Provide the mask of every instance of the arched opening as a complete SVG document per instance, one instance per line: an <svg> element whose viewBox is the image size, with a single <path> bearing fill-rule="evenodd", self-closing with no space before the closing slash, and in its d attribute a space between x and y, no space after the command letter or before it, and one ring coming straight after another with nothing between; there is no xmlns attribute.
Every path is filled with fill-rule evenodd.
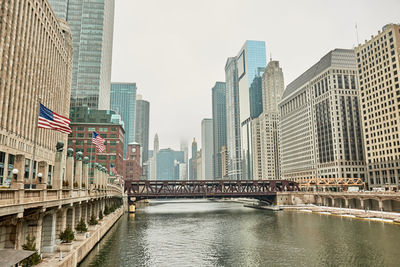
<svg viewBox="0 0 400 267"><path fill-rule="evenodd" d="M74 225L77 225L79 223L81 216L81 206L76 206L75 209L75 221Z"/></svg>
<svg viewBox="0 0 400 267"><path fill-rule="evenodd" d="M396 212L400 212L400 201L396 200L392 200L391 203L392 201L392 211Z"/></svg>
<svg viewBox="0 0 400 267"><path fill-rule="evenodd" d="M358 209L362 209L361 200L360 199L356 199L354 200L355 204L355 208Z"/></svg>
<svg viewBox="0 0 400 267"><path fill-rule="evenodd" d="M16 233L16 225L10 224L7 224L0 226L0 239L1 237L0 244L0 249L15 249Z"/></svg>
<svg viewBox="0 0 400 267"><path fill-rule="evenodd" d="M334 200L334 207L344 208L345 206L345 200L342 198L337 198L335 199Z"/></svg>

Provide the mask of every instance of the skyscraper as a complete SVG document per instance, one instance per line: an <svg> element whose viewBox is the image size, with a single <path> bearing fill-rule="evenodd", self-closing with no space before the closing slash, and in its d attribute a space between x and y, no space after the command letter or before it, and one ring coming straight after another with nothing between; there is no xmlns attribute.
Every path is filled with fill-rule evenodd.
<svg viewBox="0 0 400 267"><path fill-rule="evenodd" d="M128 144L134 142L134 125L135 113L136 91L136 83L111 83L111 90L110 105L111 109L120 114L125 126L124 149L124 157L127 158L128 148Z"/></svg>
<svg viewBox="0 0 400 267"><path fill-rule="evenodd" d="M280 162L278 116L278 103L280 100L284 90L284 86L283 73L278 61L271 61L268 64L262 76L262 95L261 100L263 104L263 111L259 117L253 120L252 124L253 154L253 175L254 179L280 179Z"/></svg>
<svg viewBox="0 0 400 267"><path fill-rule="evenodd" d="M201 157L202 163L202 175L201 179L204 180L212 180L214 179L213 154L214 145L213 144L213 120L211 119L203 119L202 121L201 128L202 134L201 138L202 148L202 153Z"/></svg>
<svg viewBox="0 0 400 267"><path fill-rule="evenodd" d="M262 72L257 74L254 78L252 82L249 90L250 106L250 115L251 119L257 118L263 111L263 103L262 98L263 100L262 91L262 79L260 75L262 75Z"/></svg>
<svg viewBox="0 0 400 267"><path fill-rule="evenodd" d="M71 106L88 106L89 108L109 110L110 106L110 94L111 72L113 35L114 13L114 0L48 0L57 17L68 22L71 29L73 44L73 61L72 78L71 101Z"/></svg>
<svg viewBox="0 0 400 267"><path fill-rule="evenodd" d="M157 154L159 150L159 141L158 134L156 133L154 138L153 149L153 154L151 163L150 180L156 180L157 178Z"/></svg>
<svg viewBox="0 0 400 267"><path fill-rule="evenodd" d="M185 165L181 164L180 169L180 179L185 180L189 179L188 178L188 145L186 141L181 140L180 147L180 151L183 151L184 153L184 161Z"/></svg>
<svg viewBox="0 0 400 267"><path fill-rule="evenodd" d="M239 98L237 72L236 57L230 57L227 61L225 67L226 95L226 124L227 146L227 160L226 160L228 171L228 179L239 180L243 177L242 176L241 144L240 121Z"/></svg>
<svg viewBox="0 0 400 267"><path fill-rule="evenodd" d="M197 160L196 162L198 150L197 149L197 143L195 139L196 138L193 138L191 154L191 158L189 161L189 179L192 180L197 180Z"/></svg>
<svg viewBox="0 0 400 267"><path fill-rule="evenodd" d="M240 115L241 135L242 176L242 179L253 179L252 146L251 109L250 95L249 95L251 84L258 73L260 68L265 68L266 64L266 57L265 42L261 41L246 41L236 58L237 63L239 98Z"/></svg>
<svg viewBox="0 0 400 267"><path fill-rule="evenodd" d="M362 143L361 120L357 82L357 64L354 51L346 49L335 49L324 56L318 62L287 86L279 104L280 114L280 146L282 178L302 182L306 182L313 178L365 178L364 148Z"/></svg>
<svg viewBox="0 0 400 267"><path fill-rule="evenodd" d="M184 152L182 151L175 151L169 148L165 149L161 149L157 154L157 180L172 180L179 179L179 175L180 174L175 172L177 168L179 173L179 171L179 163L184 161Z"/></svg>
<svg viewBox="0 0 400 267"><path fill-rule="evenodd" d="M400 24L390 24L383 27L383 29L365 43L355 48L358 67L358 80L360 91L362 118L364 129L363 135L366 152L366 160L368 168L368 183L370 188L377 187L391 187L400 188L400 139L399 135L400 115L398 112L400 108L400 55ZM344 76L343 84L350 82Z"/></svg>
<svg viewBox="0 0 400 267"><path fill-rule="evenodd" d="M226 147L227 140L226 133L226 87L224 82L216 82L215 86L212 89L212 98L213 132L213 139L214 146L213 151L214 171L214 175L215 179L222 179L222 162L221 155L222 147Z"/></svg>
<svg viewBox="0 0 400 267"><path fill-rule="evenodd" d="M150 103L147 101L142 99L142 95L137 95L136 105L135 120L135 141L141 145L142 149L142 164L146 162L148 159L149 137L149 121Z"/></svg>

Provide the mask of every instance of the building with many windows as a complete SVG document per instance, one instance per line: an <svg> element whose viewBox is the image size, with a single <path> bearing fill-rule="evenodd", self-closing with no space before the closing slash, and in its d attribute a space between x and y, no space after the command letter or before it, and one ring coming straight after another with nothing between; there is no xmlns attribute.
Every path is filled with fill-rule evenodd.
<svg viewBox="0 0 400 267"><path fill-rule="evenodd" d="M227 59L225 67L226 100L226 140L227 144L226 149L226 162L228 170L227 174L229 179L236 180L240 180L242 177L242 168L241 145L240 119L239 100L238 82L237 71L236 57L231 57Z"/></svg>
<svg viewBox="0 0 400 267"><path fill-rule="evenodd" d="M279 104L280 120L280 143L282 178L304 182L314 178L365 178L365 168L363 140L361 126L361 117L359 103L359 95L357 81L357 66L354 51L346 49L335 49L326 55L317 63L288 85Z"/></svg>
<svg viewBox="0 0 400 267"><path fill-rule="evenodd" d="M263 111L257 118L252 121L253 157L253 169L254 179L280 179L280 162L279 139L279 135L278 126L279 122L278 117L278 103L283 95L284 87L283 73L278 61L271 61L268 64L262 76L262 95L261 100L263 104Z"/></svg>
<svg viewBox="0 0 400 267"><path fill-rule="evenodd" d="M225 82L216 82L215 86L212 89L212 109L213 131L213 155L214 175L215 179L222 179L222 163L221 152L223 147L226 147L226 93L226 89Z"/></svg>
<svg viewBox="0 0 400 267"><path fill-rule="evenodd" d="M111 72L113 36L114 16L114 0L48 0L57 17L67 22L72 31L73 49L73 66L72 75L71 106L88 106L89 108L106 110L110 109L110 94Z"/></svg>
<svg viewBox="0 0 400 267"><path fill-rule="evenodd" d="M203 180L213 180L214 178L214 170L213 151L214 147L213 142L213 120L211 119L203 119L201 125L201 132L202 132L201 136L202 154L201 158L202 162L202 176L198 178L200 178Z"/></svg>
<svg viewBox="0 0 400 267"><path fill-rule="evenodd" d="M357 73L360 90L361 104L365 151L367 166L368 183L370 188L377 187L400 187L400 136L399 138L400 121L400 24L390 24L383 27L381 31L363 44L355 48L357 60L358 74Z"/></svg>
<svg viewBox="0 0 400 267"><path fill-rule="evenodd" d="M175 151L169 148L165 149L160 149L157 154L157 180L179 180L179 163L183 163L184 161L184 152L182 151Z"/></svg>
<svg viewBox="0 0 400 267"><path fill-rule="evenodd" d="M147 101L142 99L142 95L138 95L136 100L135 123L135 141L141 145L142 151L142 166L143 168L143 163L147 162L148 158L149 142L149 125L150 107L150 103Z"/></svg>
<svg viewBox="0 0 400 267"><path fill-rule="evenodd" d="M124 152L124 157L127 157L128 151L128 145L134 141L134 133L135 113L136 91L136 83L112 83L111 87L110 106L112 110L121 115L121 117L124 122L125 129Z"/></svg>
<svg viewBox="0 0 400 267"><path fill-rule="evenodd" d="M38 165L44 166L46 170L43 177L51 184L57 141L67 142L67 135L59 132L46 129L37 129L36 124L39 111L39 97L42 104L58 114L68 117L69 111L69 100L71 85L72 59L73 54L71 33L67 24L55 16L47 0L42 1L24 0L1 1L0 30L0 185L9 185L13 169L18 170L19 174L25 176L24 183L36 182ZM37 134L35 160L33 158L36 129Z"/></svg>
<svg viewBox="0 0 400 267"><path fill-rule="evenodd" d="M71 126L72 132L68 138L68 148L73 148L75 152L80 151L90 159L90 166L89 177L93 178L93 169L95 161L110 170L110 165L113 164L119 174L124 175L124 163L123 159L124 145L124 124L122 121L120 116L113 111L105 110L91 110L86 107L75 107L71 109ZM92 132L97 132L102 138L106 140L105 144L106 148L102 153L96 152L96 148L92 141Z"/></svg>
<svg viewBox="0 0 400 267"><path fill-rule="evenodd" d="M239 113L241 130L241 146L242 168L242 179L253 179L253 175L252 134L251 119L252 121L252 111L256 113L259 112L259 108L252 107L250 96L250 88L254 79L259 73L261 69L266 67L266 56L265 41L251 41L247 40L239 52L236 58L236 62L238 79L239 103L240 115Z"/></svg>
<svg viewBox="0 0 400 267"><path fill-rule="evenodd" d="M128 145L128 149L127 158L124 159L124 165L123 176L126 181L139 180L142 176L142 169L140 157L140 145L137 143L133 142Z"/></svg>

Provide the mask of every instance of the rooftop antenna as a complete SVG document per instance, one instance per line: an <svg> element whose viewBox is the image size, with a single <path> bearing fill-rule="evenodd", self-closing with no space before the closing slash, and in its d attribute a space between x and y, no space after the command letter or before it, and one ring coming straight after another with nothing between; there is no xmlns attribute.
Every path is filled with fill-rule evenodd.
<svg viewBox="0 0 400 267"><path fill-rule="evenodd" d="M359 43L359 39L358 30L357 24L356 22L355 26L357 41L357 45L361 44Z"/></svg>

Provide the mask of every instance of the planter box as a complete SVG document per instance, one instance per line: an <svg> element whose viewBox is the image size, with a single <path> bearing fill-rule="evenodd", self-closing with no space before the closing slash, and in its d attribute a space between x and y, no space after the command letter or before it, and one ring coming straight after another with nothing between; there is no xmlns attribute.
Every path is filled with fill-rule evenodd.
<svg viewBox="0 0 400 267"><path fill-rule="evenodd" d="M62 243L58 246L58 250L64 252L69 252L71 251L73 246L72 243Z"/></svg>
<svg viewBox="0 0 400 267"><path fill-rule="evenodd" d="M80 241L84 241L86 238L86 233L76 233L75 236L75 240Z"/></svg>

